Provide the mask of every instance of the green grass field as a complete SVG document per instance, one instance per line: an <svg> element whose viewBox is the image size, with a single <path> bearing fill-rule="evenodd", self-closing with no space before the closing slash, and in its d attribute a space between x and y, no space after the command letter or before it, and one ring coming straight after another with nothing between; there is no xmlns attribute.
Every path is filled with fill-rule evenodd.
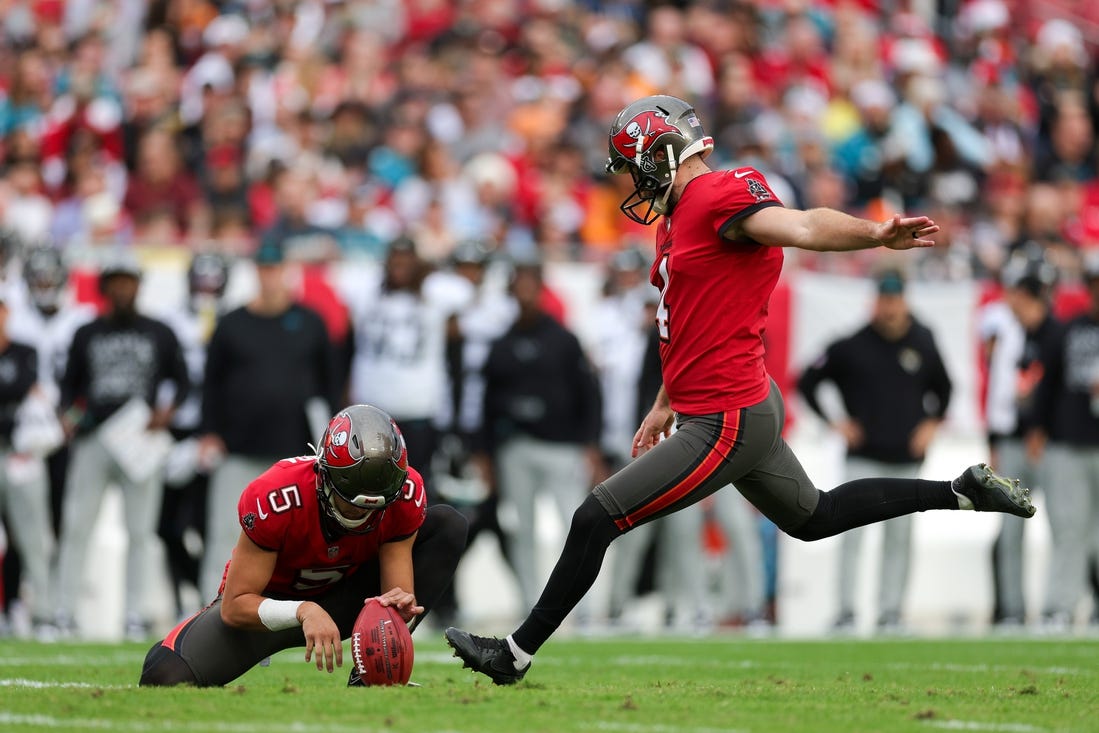
<svg viewBox="0 0 1099 733"><path fill-rule="evenodd" d="M740 637L632 639L553 640L543 649L523 683L502 689L460 667L436 632L417 640L414 679L420 688L345 688L346 669L329 676L304 663L298 650L277 655L269 667L257 667L229 687L216 689L140 689L135 686L146 647L132 644L58 644L0 641L0 731L209 731L213 733L365 733L375 731L490 733L597 731L632 733L691 733L799 731L1007 731L1015 733L1054 731L1099 731L1099 639L832 640L810 641L749 640Z"/></svg>

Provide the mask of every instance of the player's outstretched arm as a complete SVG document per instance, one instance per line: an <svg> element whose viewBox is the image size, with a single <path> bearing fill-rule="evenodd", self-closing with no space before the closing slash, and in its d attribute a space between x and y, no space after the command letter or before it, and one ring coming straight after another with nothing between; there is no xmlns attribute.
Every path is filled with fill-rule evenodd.
<svg viewBox="0 0 1099 733"><path fill-rule="evenodd" d="M834 209L822 208L802 210L772 206L760 210L746 217L728 236L735 238L744 234L765 245L792 247L814 251L848 251L878 247L900 250L934 246L935 242L928 237L939 231L939 227L927 216L909 217L895 216L883 222L877 222L852 216Z"/></svg>

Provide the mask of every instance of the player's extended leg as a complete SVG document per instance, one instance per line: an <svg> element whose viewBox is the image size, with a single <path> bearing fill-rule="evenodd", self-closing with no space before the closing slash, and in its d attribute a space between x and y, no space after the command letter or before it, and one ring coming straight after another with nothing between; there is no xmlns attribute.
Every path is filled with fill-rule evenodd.
<svg viewBox="0 0 1099 733"><path fill-rule="evenodd" d="M739 474L759 462L769 451L779 428L774 422L774 411L753 421L747 409L730 413L684 419L674 434L596 487L574 514L562 553L541 595L523 624L506 640L478 637L456 628L446 629L447 640L466 665L489 676L496 684L511 684L524 677L529 659L554 632L594 583L609 545L616 537L633 527L673 513L700 500L731 482Z"/></svg>

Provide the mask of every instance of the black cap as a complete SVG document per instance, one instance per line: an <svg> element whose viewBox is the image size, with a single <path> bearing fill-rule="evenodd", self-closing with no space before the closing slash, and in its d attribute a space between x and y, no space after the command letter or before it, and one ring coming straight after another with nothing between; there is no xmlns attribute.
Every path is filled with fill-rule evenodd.
<svg viewBox="0 0 1099 733"><path fill-rule="evenodd" d="M1035 298L1043 299L1048 297L1057 281L1058 275L1057 268L1046 258L1043 248L1028 243L1010 255L1001 272L1001 280L1005 287L1020 290Z"/></svg>
<svg viewBox="0 0 1099 733"><path fill-rule="evenodd" d="M899 270L890 268L882 271L877 276L877 290L880 295L900 295L904 293L905 287L905 280L903 275Z"/></svg>
<svg viewBox="0 0 1099 733"><path fill-rule="evenodd" d="M285 252L281 242L273 240L264 240L254 253L253 258L256 265L274 265L283 263L285 260Z"/></svg>

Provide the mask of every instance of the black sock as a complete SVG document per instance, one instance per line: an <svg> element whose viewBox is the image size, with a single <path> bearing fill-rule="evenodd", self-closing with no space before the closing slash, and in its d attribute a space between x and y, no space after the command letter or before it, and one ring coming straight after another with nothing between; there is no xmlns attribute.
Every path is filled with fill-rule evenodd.
<svg viewBox="0 0 1099 733"><path fill-rule="evenodd" d="M533 655L556 630L593 584L599 573L605 553L610 544L621 532L594 495L589 495L575 513L560 557L540 597L527 618L512 635L514 642L523 650Z"/></svg>
<svg viewBox="0 0 1099 733"><path fill-rule="evenodd" d="M855 480L840 485L828 492L822 492L817 507L807 522L796 529L788 532L793 538L810 541L826 538L853 528L929 509L958 509L957 497L952 490L950 481L932 481L913 479L872 478Z"/></svg>

